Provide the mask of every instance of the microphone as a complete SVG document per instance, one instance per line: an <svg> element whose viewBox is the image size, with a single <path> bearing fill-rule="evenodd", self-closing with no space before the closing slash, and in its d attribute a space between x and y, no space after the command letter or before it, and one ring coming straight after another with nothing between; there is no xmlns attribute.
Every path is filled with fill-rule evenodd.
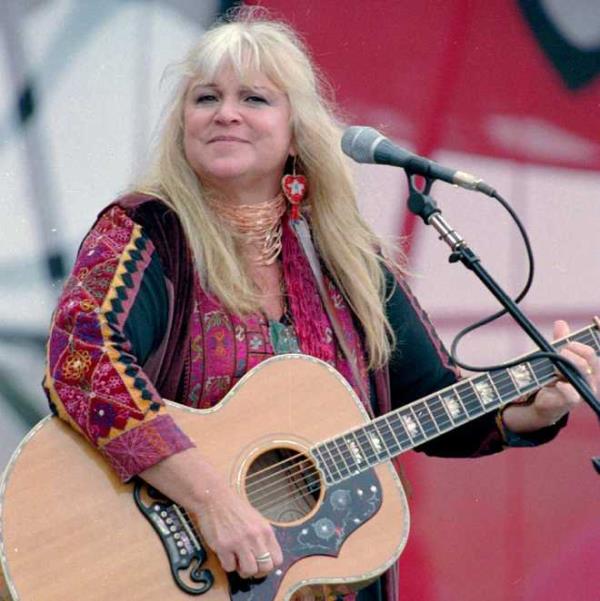
<svg viewBox="0 0 600 601"><path fill-rule="evenodd" d="M394 144L374 128L363 126L353 126L346 129L342 137L341 143L342 149L345 154L359 163L391 165L404 168L409 174L415 174L433 179L437 179L469 189L481 192L489 196L494 196L495 190L482 180L470 174L445 167L436 162L410 152Z"/></svg>

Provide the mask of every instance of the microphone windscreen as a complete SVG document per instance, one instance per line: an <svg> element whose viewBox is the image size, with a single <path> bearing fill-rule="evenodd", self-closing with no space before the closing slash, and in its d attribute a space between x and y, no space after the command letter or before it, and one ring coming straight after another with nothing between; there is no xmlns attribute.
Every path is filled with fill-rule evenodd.
<svg viewBox="0 0 600 601"><path fill-rule="evenodd" d="M374 154L375 148L380 141L385 139L383 135L373 128L364 126L351 126L344 131L341 142L341 146L344 153L351 158L360 163L375 163Z"/></svg>

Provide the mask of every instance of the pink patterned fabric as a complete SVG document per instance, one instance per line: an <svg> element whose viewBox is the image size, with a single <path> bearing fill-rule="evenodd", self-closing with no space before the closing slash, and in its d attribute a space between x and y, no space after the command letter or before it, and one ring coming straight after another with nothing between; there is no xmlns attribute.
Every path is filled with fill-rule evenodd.
<svg viewBox="0 0 600 601"><path fill-rule="evenodd" d="M189 402L194 407L205 408L213 406L219 402L243 375L274 353L270 338L268 320L261 314L241 317L228 313L218 300L202 289L196 277L195 304L191 321L192 343L191 380ZM283 271L291 315L302 352L321 359L336 368L354 388L360 399L360 388L354 380L352 369L335 341L330 321L325 311L309 265L291 228L285 223L283 231ZM326 287L361 377L364 389L368 390L368 374L360 337L355 327L349 307L331 280L326 277ZM370 403L366 402L364 407L372 414Z"/></svg>
<svg viewBox="0 0 600 601"><path fill-rule="evenodd" d="M70 423L95 447L104 455L119 475L124 480L169 456L194 445L187 436L176 427L170 416L165 414L163 401L132 355L130 343L123 334L123 327L130 308L135 301L141 278L154 252L153 244L143 236L141 229L117 206L104 213L83 243L74 267L61 295L53 320L48 345L48 360L44 385L51 403L58 415Z"/></svg>
<svg viewBox="0 0 600 601"><path fill-rule="evenodd" d="M195 283L195 301L191 324L192 333L191 342L192 351L189 404L199 408L208 408L217 404L245 373L253 368L266 358L274 354L270 341L268 321L260 314L251 315L244 318L228 313L217 299L203 290L197 277Z"/></svg>

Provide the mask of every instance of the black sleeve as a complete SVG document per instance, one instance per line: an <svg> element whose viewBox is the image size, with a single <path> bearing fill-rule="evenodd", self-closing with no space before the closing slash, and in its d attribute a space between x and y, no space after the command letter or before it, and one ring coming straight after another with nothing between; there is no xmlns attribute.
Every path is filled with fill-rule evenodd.
<svg viewBox="0 0 600 601"><path fill-rule="evenodd" d="M388 292L387 315L396 337L396 345L389 363L392 409L398 408L457 382L459 374L427 316L403 279L397 279L388 271L386 275ZM567 420L562 420L558 424L527 435L519 435L500 431L496 421L495 410L415 448L429 455L445 457L475 457L499 452L507 446L535 446L551 440Z"/></svg>
<svg viewBox="0 0 600 601"><path fill-rule="evenodd" d="M131 345L132 353L140 364L144 364L150 355L160 344L166 332L168 320L168 298L162 265L157 253L154 253L150 262L146 268L141 280L135 303L131 307L124 325L124 335Z"/></svg>

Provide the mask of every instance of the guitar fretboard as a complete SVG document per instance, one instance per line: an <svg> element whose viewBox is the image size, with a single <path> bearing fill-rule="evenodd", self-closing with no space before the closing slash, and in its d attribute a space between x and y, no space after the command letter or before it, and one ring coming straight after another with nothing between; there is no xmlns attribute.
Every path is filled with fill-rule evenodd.
<svg viewBox="0 0 600 601"><path fill-rule="evenodd" d="M439 436L500 407L518 398L533 392L556 379L556 370L548 358L534 358L530 360L525 357L523 362L514 367L497 370L477 375L381 416L358 428L315 445L311 450L328 484L335 484ZM559 350L570 341L577 341L590 346L600 354L600 336L597 325L592 325L568 336L555 344L554 349Z"/></svg>

